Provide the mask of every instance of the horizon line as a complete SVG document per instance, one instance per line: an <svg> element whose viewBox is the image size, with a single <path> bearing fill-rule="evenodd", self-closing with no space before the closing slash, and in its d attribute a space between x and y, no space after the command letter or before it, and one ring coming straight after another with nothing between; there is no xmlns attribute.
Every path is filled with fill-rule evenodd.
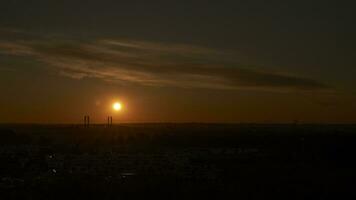
<svg viewBox="0 0 356 200"><path fill-rule="evenodd" d="M136 125L145 124L178 124L182 125L187 124L194 124L213 125L356 125L356 122L351 123L343 122L345 123L334 122L330 123L326 122L296 122L298 123L292 122L123 122L121 123L113 123L112 125L130 125L138 124ZM7 125L42 125L57 126L55 125L62 126L84 126L84 124L82 123L47 123L25 122L19 122L1 123L0 121L0 126ZM108 124L106 123L91 123L90 126L105 126Z"/></svg>

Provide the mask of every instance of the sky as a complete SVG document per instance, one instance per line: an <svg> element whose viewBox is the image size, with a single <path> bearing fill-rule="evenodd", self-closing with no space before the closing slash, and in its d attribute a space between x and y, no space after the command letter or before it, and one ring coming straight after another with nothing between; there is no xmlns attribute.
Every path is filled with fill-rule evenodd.
<svg viewBox="0 0 356 200"><path fill-rule="evenodd" d="M290 123L297 121L304 123L356 123L356 73L355 62L356 28L354 24L356 3L349 1L305 1L254 0L216 1L196 1L172 0L168 1L102 0L72 1L66 0L2 0L0 8L0 123L81 123L84 115L90 115L93 122L104 123L107 116L113 116L114 122L208 122L231 123ZM114 101L120 101L123 105L123 111L115 113L110 107Z"/></svg>

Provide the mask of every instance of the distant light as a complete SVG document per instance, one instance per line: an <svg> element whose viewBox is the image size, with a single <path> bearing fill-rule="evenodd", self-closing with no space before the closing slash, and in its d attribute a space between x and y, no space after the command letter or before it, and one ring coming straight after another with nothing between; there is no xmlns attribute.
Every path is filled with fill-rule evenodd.
<svg viewBox="0 0 356 200"><path fill-rule="evenodd" d="M113 104L113 108L115 111L119 111L123 108L122 107L121 103L117 102Z"/></svg>

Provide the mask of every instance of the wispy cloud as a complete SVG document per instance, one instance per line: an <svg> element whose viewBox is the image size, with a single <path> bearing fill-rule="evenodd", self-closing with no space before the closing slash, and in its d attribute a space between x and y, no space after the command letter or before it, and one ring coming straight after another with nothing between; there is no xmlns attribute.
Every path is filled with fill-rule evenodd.
<svg viewBox="0 0 356 200"><path fill-rule="evenodd" d="M0 66L0 71L2 71L13 72L17 70L7 67Z"/></svg>
<svg viewBox="0 0 356 200"><path fill-rule="evenodd" d="M170 44L155 42L118 39L97 39L89 41L67 40L62 40L50 38L37 38L30 40L17 39L5 40L0 41L0 54L21 56L27 59L34 59L41 62L54 69L61 75L76 79L91 78L95 78L111 82L122 84L135 84L147 86L162 86L192 88L229 89L259 89L288 90L292 89L301 90L321 90L328 89L328 86L311 79L273 72L254 70L226 60L226 53L211 49L198 46L181 44Z"/></svg>

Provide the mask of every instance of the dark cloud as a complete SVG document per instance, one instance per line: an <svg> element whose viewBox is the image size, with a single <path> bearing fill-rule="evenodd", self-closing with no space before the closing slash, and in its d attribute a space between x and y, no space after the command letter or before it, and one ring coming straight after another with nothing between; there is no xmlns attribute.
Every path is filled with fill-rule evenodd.
<svg viewBox="0 0 356 200"><path fill-rule="evenodd" d="M317 81L306 78L276 72L260 71L255 69L251 69L238 63L238 56L208 48L198 46L181 44L171 44L155 42L139 41L123 39L98 39L87 41L55 39L39 37L31 40L14 39L0 41L0 53L8 55L23 56L45 63L49 67L59 72L61 75L76 79L89 78L97 78L105 81L114 82L122 84L136 84L148 86L169 86L191 88L232 89L249 89L282 90L287 91L291 89L302 90L323 90L329 87ZM230 61L235 59L235 63Z"/></svg>
<svg viewBox="0 0 356 200"><path fill-rule="evenodd" d="M17 71L13 69L8 67L4 67L0 66L0 71L6 71L8 72Z"/></svg>

